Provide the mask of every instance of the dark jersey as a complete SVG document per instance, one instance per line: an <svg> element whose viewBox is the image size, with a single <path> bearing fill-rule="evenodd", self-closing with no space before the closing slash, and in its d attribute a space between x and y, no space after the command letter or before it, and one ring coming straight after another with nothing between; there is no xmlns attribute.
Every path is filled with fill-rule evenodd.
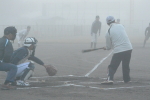
<svg viewBox="0 0 150 100"><path fill-rule="evenodd" d="M10 61L11 56L13 53L13 47L10 41L5 37L1 37L3 38L0 38L0 60L6 63L9 63ZM8 40L8 42L6 41Z"/></svg>
<svg viewBox="0 0 150 100"><path fill-rule="evenodd" d="M95 20L92 25L91 29L91 33L97 33L99 29L99 33L100 32L101 26L101 22L96 20Z"/></svg>
<svg viewBox="0 0 150 100"><path fill-rule="evenodd" d="M35 51L33 51L31 55L28 57L29 53L28 48L24 46L25 47L18 48L20 49L15 50L11 57L11 63L17 65L18 65L18 64L20 61L25 59L26 61L26 59L31 60L41 65L44 65L44 62L38 58L34 56Z"/></svg>

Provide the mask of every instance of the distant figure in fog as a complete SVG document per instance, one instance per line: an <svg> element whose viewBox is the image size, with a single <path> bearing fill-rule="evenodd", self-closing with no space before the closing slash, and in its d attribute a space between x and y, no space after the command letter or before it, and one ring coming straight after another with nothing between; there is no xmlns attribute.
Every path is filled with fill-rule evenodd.
<svg viewBox="0 0 150 100"><path fill-rule="evenodd" d="M96 18L94 22L92 23L91 32L92 39L91 43L91 47L92 49L94 43L94 48L96 48L97 40L97 33L99 30L99 35L100 37L101 26L101 22L98 20L100 19L99 16L96 16Z"/></svg>
<svg viewBox="0 0 150 100"><path fill-rule="evenodd" d="M116 23L120 24L120 19L118 19L117 18Z"/></svg>
<svg viewBox="0 0 150 100"><path fill-rule="evenodd" d="M145 32L145 37L143 47L145 47L146 41L149 39L150 35L150 22L149 25L146 29Z"/></svg>
<svg viewBox="0 0 150 100"><path fill-rule="evenodd" d="M18 47L22 47L23 46L23 42L26 37L28 34L31 28L30 26L27 26L27 28L22 30L17 33L18 46Z"/></svg>

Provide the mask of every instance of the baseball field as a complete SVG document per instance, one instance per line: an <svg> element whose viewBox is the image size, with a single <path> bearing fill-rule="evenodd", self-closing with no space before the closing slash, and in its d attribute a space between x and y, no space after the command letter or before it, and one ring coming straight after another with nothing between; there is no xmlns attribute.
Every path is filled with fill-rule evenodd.
<svg viewBox="0 0 150 100"><path fill-rule="evenodd" d="M50 77L48 75L43 67L35 63L36 68L35 69L34 75L29 81L31 85L30 87L17 87L17 90L0 90L0 100L150 100L150 47L148 42L145 48L142 48L142 43L133 43L133 50L130 65L131 72L130 70L131 82L129 83L122 83L122 68L121 63L114 77L114 85L103 85L99 84L106 79L107 73L107 68L110 62L112 55L108 56L112 51L99 50L86 53L80 52L84 49L89 49L91 44L85 43L39 43L37 47L36 53L35 55L41 59L47 64L51 64L55 66L58 71L56 76ZM0 82L1 84L5 81L6 73L4 72L0 72ZM89 72L98 64L99 62L99 66L93 72ZM106 45L98 43L99 47Z"/></svg>

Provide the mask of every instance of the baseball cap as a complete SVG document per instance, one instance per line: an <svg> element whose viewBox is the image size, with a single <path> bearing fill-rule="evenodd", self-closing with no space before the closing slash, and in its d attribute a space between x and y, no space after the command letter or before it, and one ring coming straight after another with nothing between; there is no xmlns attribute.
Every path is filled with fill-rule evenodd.
<svg viewBox="0 0 150 100"><path fill-rule="evenodd" d="M108 24L114 21L115 21L115 20L113 16L108 16L106 19L106 21Z"/></svg>

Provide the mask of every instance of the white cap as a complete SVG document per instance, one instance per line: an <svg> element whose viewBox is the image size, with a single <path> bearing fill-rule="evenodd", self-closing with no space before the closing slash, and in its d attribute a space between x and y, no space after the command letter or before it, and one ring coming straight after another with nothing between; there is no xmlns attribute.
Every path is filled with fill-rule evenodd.
<svg viewBox="0 0 150 100"><path fill-rule="evenodd" d="M108 16L106 19L106 21L108 24L114 21L115 21L115 20L113 16Z"/></svg>

